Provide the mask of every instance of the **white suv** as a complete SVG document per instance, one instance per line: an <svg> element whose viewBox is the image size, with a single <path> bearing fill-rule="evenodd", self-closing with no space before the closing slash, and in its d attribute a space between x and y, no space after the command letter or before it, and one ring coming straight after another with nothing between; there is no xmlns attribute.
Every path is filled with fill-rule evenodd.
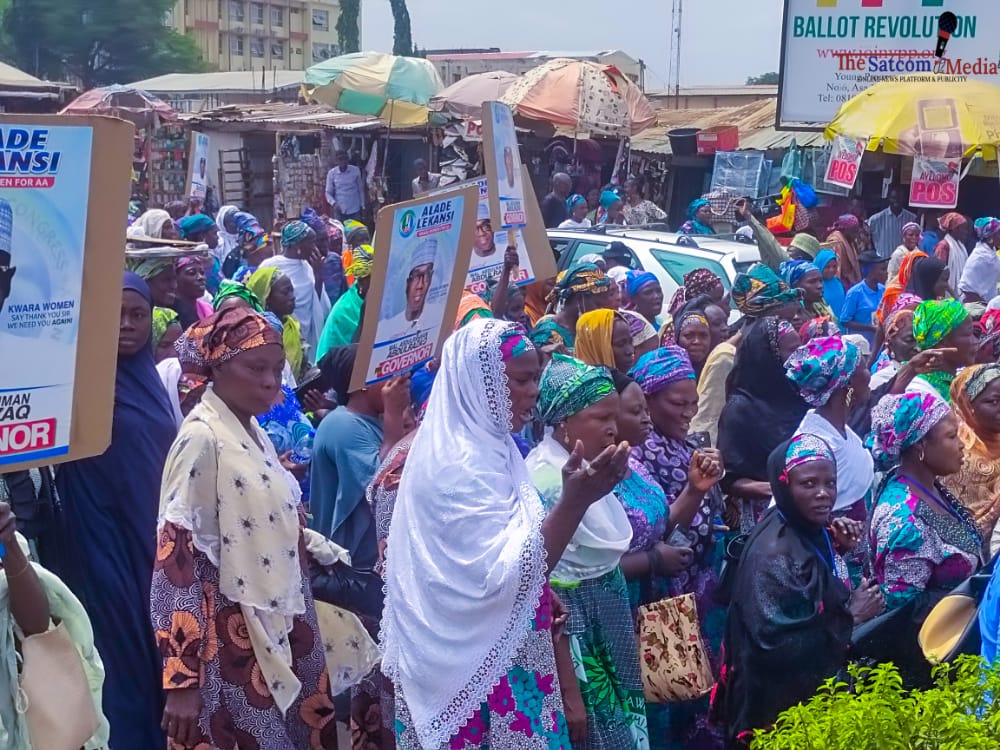
<svg viewBox="0 0 1000 750"><path fill-rule="evenodd" d="M744 272L761 258L756 243L735 240L733 235L685 235L650 229L619 227L598 227L587 230L547 230L549 241L556 256L559 270L564 270L587 254L603 254L613 242L620 241L629 249L631 258L628 264L631 269L650 271L659 279L663 290L665 314L675 291L683 284L683 277L693 270L703 268L711 271L721 278L728 294L737 273Z"/></svg>

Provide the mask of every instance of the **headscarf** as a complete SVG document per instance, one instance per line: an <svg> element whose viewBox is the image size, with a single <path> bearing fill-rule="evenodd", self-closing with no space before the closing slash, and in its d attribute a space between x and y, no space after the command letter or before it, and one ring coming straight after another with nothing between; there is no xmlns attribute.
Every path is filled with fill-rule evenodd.
<svg viewBox="0 0 1000 750"><path fill-rule="evenodd" d="M702 198L698 198L690 202L687 211L688 221L681 231L686 231L701 234L715 234L713 229L696 218L698 211L703 207L712 205L709 200ZM686 227L690 226L690 230Z"/></svg>
<svg viewBox="0 0 1000 750"><path fill-rule="evenodd" d="M321 359L318 365L326 385L335 392L339 406L346 406L348 402L350 393L350 386L358 349L358 344L354 343L344 346L334 347Z"/></svg>
<svg viewBox="0 0 1000 750"><path fill-rule="evenodd" d="M546 580L545 550L540 528L545 513L511 433L510 399L505 384L501 343L515 323L477 319L448 338L421 428L414 439L398 490L388 544L392 551L385 564L386 598L382 620L383 672L402 688L420 747L442 747L478 709L529 639Z"/></svg>
<svg viewBox="0 0 1000 750"><path fill-rule="evenodd" d="M606 190L601 193L600 200L600 205L606 212L609 208L622 199L613 190Z"/></svg>
<svg viewBox="0 0 1000 750"><path fill-rule="evenodd" d="M953 299L938 301L932 300L923 302L915 309L913 325L914 336L918 351L924 351L933 348L954 331L967 319L969 314L961 302Z"/></svg>
<svg viewBox="0 0 1000 750"><path fill-rule="evenodd" d="M178 223L178 229L180 233L181 239L188 240L194 235L202 234L208 231L217 224L208 216L204 214L196 214L183 217Z"/></svg>
<svg viewBox="0 0 1000 750"><path fill-rule="evenodd" d="M899 395L885 395L872 410L872 430L866 442L880 470L886 471L899 464L902 453L924 438L941 420L951 413L948 403L933 394L910 392Z"/></svg>
<svg viewBox="0 0 1000 750"><path fill-rule="evenodd" d="M156 349L171 324L178 320L178 316L176 312L170 308L154 307L152 311L152 346L154 350Z"/></svg>
<svg viewBox="0 0 1000 750"><path fill-rule="evenodd" d="M504 362L508 362L515 358L531 351L535 351L535 347L531 341L526 330L517 323L514 328L504 330L500 335L500 345L501 357Z"/></svg>
<svg viewBox="0 0 1000 750"><path fill-rule="evenodd" d="M560 272L554 288L547 298L548 302L559 301L564 303L576 295L592 295L601 294L609 290L611 284L610 280L596 264L590 263L585 264L577 263L568 270Z"/></svg>
<svg viewBox="0 0 1000 750"><path fill-rule="evenodd" d="M952 233L959 229L964 225L968 223L968 218L960 213L956 212L949 212L939 218L938 223L940 228L945 232Z"/></svg>
<svg viewBox="0 0 1000 750"><path fill-rule="evenodd" d="M165 271L175 267L175 258L134 258L126 257L125 265L126 269L136 274L145 281L149 281Z"/></svg>
<svg viewBox="0 0 1000 750"><path fill-rule="evenodd" d="M830 232L838 231L842 232L853 229L859 228L861 223L857 216L850 214L845 214L838 217L828 230Z"/></svg>
<svg viewBox="0 0 1000 750"><path fill-rule="evenodd" d="M940 279L947 267L943 262L933 257L918 257L913 259L911 266L909 282L907 289L925 300L931 300L935 299L934 287ZM912 258L917 254L915 250L907 257Z"/></svg>
<svg viewBox="0 0 1000 750"><path fill-rule="evenodd" d="M539 386L540 393L538 407L539 417L545 425L554 426L594 405L616 391L609 370L604 367L595 367L559 353L554 353L552 359L543 372Z"/></svg>
<svg viewBox="0 0 1000 750"><path fill-rule="evenodd" d="M651 323L642 316L632 311L620 311L629 324L630 332L632 336L632 342L634 347L640 346L646 343L651 339L657 338L657 332Z"/></svg>
<svg viewBox="0 0 1000 750"><path fill-rule="evenodd" d="M281 232L281 244L284 249L288 249L311 239L316 239L316 232L311 229L305 222L298 220L293 220L285 224Z"/></svg>
<svg viewBox="0 0 1000 750"><path fill-rule="evenodd" d="M644 271L629 271L627 278L627 291L630 298L635 296L645 287L651 284L660 284L659 280L653 273Z"/></svg>
<svg viewBox="0 0 1000 750"><path fill-rule="evenodd" d="M901 236L905 234L907 231L915 229L919 232L923 231L921 225L915 222L907 222L902 226L901 231Z"/></svg>
<svg viewBox="0 0 1000 750"><path fill-rule="evenodd" d="M795 351L786 361L785 366L788 378L798 387L800 395L811 406L817 408L825 405L836 392L845 388L853 377L861 361L860 353L856 346L839 337L834 336L823 338L813 339Z"/></svg>
<svg viewBox="0 0 1000 750"><path fill-rule="evenodd" d="M813 263L816 267L822 273L831 262L837 260L837 255L833 250L827 249L823 249L818 252Z"/></svg>
<svg viewBox="0 0 1000 750"><path fill-rule="evenodd" d="M722 280L714 273L707 269L697 269L684 275L682 284L674 294L669 307L669 313L673 316L688 302L703 294L708 295L717 288L724 287Z"/></svg>
<svg viewBox="0 0 1000 750"><path fill-rule="evenodd" d="M347 274L356 280L370 277L372 273L374 265L374 250L371 245L365 244L354 248L350 265L346 270Z"/></svg>
<svg viewBox="0 0 1000 750"><path fill-rule="evenodd" d="M800 434L795 436L790 440L786 451L785 466L786 473L799 466L812 462L824 461L836 464L834 453L824 439L812 434Z"/></svg>
<svg viewBox="0 0 1000 750"><path fill-rule="evenodd" d="M294 315L288 315L279 321L280 325L273 327L281 334L282 342L289 365L296 378L300 375L305 356L302 341L300 323ZM248 280L247 287L260 301L263 305L265 310L264 314L265 320L272 316L276 321L277 317L267 309L267 302L274 284L285 275L276 266L270 266L257 269Z"/></svg>
<svg viewBox="0 0 1000 750"><path fill-rule="evenodd" d="M526 285L524 290L525 296L525 311L529 318L530 324L535 325L545 314L547 303L546 299L543 293L545 286L544 281L536 281Z"/></svg>
<svg viewBox="0 0 1000 750"><path fill-rule="evenodd" d="M493 318L494 316L490 308L483 299L469 291L464 291L460 300L454 330L458 330L472 320L479 318Z"/></svg>
<svg viewBox="0 0 1000 750"><path fill-rule="evenodd" d="M784 521L808 542L808 547L827 563L822 567L831 575L835 569L835 562L831 555L831 546L825 528L810 521L802 514L794 500L791 490L788 472L799 466L816 461L828 461L836 467L836 458L831 448L823 439L811 434L798 434L778 445L767 460L767 473L776 507ZM812 584L814 578L810 576L804 579Z"/></svg>
<svg viewBox="0 0 1000 750"><path fill-rule="evenodd" d="M654 395L673 383L685 380L694 380L696 376L687 351L678 346L665 346L644 354L628 373L648 396Z"/></svg>
<svg viewBox="0 0 1000 750"><path fill-rule="evenodd" d="M915 296L912 291L907 291L910 287L915 263L919 260L928 258L927 254L919 250L914 250L906 255L901 263L898 275L895 281L887 285L884 291L882 299L876 311L876 318L880 323L885 321L896 306L897 302L904 293L910 296ZM936 277L931 286L938 281ZM922 300L923 296L918 298Z"/></svg>
<svg viewBox="0 0 1000 750"><path fill-rule="evenodd" d="M733 300L740 312L747 317L760 318L771 314L788 303L801 301L801 291L797 289L790 289L772 270L762 263L756 263L745 273L738 274L733 284L732 293Z"/></svg>
<svg viewBox="0 0 1000 750"><path fill-rule="evenodd" d="M138 217L129 228L128 233L128 237L137 237L141 236L162 239L162 230L167 223L172 221L170 214L166 211L162 209L149 209Z"/></svg>
<svg viewBox="0 0 1000 750"><path fill-rule="evenodd" d="M1000 309L987 309L981 318L979 323L982 334L979 343L979 349L992 344L1000 337Z"/></svg>
<svg viewBox="0 0 1000 750"><path fill-rule="evenodd" d="M791 260L780 263L779 273L789 287L794 287L801 278L807 274L814 271L819 272L820 269L813 263L809 261L799 260Z"/></svg>
<svg viewBox="0 0 1000 750"><path fill-rule="evenodd" d="M975 421L972 409L972 404L985 390L992 382L1000 378L1000 363L989 363L964 368L952 385L953 402L955 407L966 422Z"/></svg>
<svg viewBox="0 0 1000 750"><path fill-rule="evenodd" d="M315 232L317 236L329 235L331 227L312 207L306 207L303 211L300 218L302 222Z"/></svg>
<svg viewBox="0 0 1000 750"><path fill-rule="evenodd" d="M191 361L210 369L217 367L242 353L267 345L283 343L278 334L262 315L243 308L229 308L196 323L178 343L185 341L185 352Z"/></svg>
<svg viewBox="0 0 1000 750"><path fill-rule="evenodd" d="M569 196L566 202L568 211L572 212L574 208L578 205L586 203L586 198L583 196L578 194L574 194Z"/></svg>
<svg viewBox="0 0 1000 750"><path fill-rule="evenodd" d="M1000 219L993 217L981 217L974 222L974 226L977 238L982 242L991 238L1000 231Z"/></svg>
<svg viewBox="0 0 1000 750"><path fill-rule="evenodd" d="M347 245L353 248L357 246L358 234L359 231L368 232L368 228L362 222L355 220L348 220L343 223L344 235L344 240Z"/></svg>
<svg viewBox="0 0 1000 750"><path fill-rule="evenodd" d="M245 285L241 283L229 280L223 280L220 285L219 289L212 302L213 308L217 311L226 300L232 298L238 298L244 300L252 310L258 313L263 313L264 308L260 299Z"/></svg>
<svg viewBox="0 0 1000 750"><path fill-rule="evenodd" d="M913 325L914 309L902 308L891 314L886 324L886 330L885 334L887 339L893 338L906 328L912 331Z"/></svg>
<svg viewBox="0 0 1000 750"><path fill-rule="evenodd" d="M613 327L616 319L625 320L621 315L610 309L600 309L585 313L579 317L577 322L574 355L584 363L594 366L605 366L613 370L616 366L614 352L612 348Z"/></svg>

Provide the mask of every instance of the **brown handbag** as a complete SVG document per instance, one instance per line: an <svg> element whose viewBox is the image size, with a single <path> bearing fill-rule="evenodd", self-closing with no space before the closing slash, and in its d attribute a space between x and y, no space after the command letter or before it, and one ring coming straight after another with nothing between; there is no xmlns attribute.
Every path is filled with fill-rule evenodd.
<svg viewBox="0 0 1000 750"><path fill-rule="evenodd" d="M698 699L709 693L715 681L707 651L703 641L694 596L687 594L662 600L639 608L639 648L641 675L646 700L655 703L668 703Z"/></svg>
<svg viewBox="0 0 1000 750"><path fill-rule="evenodd" d="M90 687L83 669L81 658L64 625L60 625L46 632L29 636L21 642L22 666L18 710L24 714L32 747L41 750L79 750L99 729L99 721Z"/></svg>

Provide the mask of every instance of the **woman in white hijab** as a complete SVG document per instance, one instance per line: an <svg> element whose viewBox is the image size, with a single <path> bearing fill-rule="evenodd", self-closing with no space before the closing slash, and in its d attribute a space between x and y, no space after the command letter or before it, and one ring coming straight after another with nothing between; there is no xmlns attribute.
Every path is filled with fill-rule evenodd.
<svg viewBox="0 0 1000 750"><path fill-rule="evenodd" d="M176 240L180 238L178 229L168 212L162 209L150 209L139 216L127 230L127 238L143 237L168 240Z"/></svg>
<svg viewBox="0 0 1000 750"><path fill-rule="evenodd" d="M531 417L538 397L539 357L522 329L513 323L487 319L474 321L448 339L421 430L416 436L402 476L390 530L386 558L386 603L382 622L383 672L394 682L397 705L397 747L401 750L488 747L492 750L529 750L570 745L552 642L553 617L547 579L588 508L611 490L625 470L628 452L614 445L585 467L581 448L573 451L564 469L564 490L547 518L511 432L520 430Z"/></svg>

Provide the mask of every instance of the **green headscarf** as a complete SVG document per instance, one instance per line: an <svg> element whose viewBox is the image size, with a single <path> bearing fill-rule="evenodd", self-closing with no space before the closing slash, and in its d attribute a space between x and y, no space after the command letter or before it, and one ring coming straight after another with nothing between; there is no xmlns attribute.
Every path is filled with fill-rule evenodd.
<svg viewBox="0 0 1000 750"><path fill-rule="evenodd" d="M149 258L145 259L131 258L126 257L126 270L131 271L135 273L147 282L161 273L173 267L176 259L172 258Z"/></svg>
<svg viewBox="0 0 1000 750"><path fill-rule="evenodd" d="M754 318L759 318L774 314L776 310L791 302L801 301L802 293L800 289L791 289L768 267L761 263L756 263L746 272L737 275L732 287L732 298L738 309L743 315Z"/></svg>
<svg viewBox="0 0 1000 750"><path fill-rule="evenodd" d="M538 405L540 418L546 425L553 426L597 403L615 392L615 387L609 371L606 367L591 366L573 358L555 352L550 363L543 372L539 386L540 394Z"/></svg>
<svg viewBox="0 0 1000 750"><path fill-rule="evenodd" d="M154 349L158 346L170 324L178 320L178 314L172 309L160 307L154 307L152 313L152 346Z"/></svg>
<svg viewBox="0 0 1000 750"><path fill-rule="evenodd" d="M217 293L212 302L214 310L218 311L223 303L230 298L238 298L246 301L255 312L259 313L263 313L264 309L260 299L244 284L227 279L221 282Z"/></svg>
<svg viewBox="0 0 1000 750"><path fill-rule="evenodd" d="M969 314L961 302L952 299L938 301L932 300L922 302L916 309L914 313L913 328L914 337L918 351L923 351L933 348L954 331L968 318Z"/></svg>

